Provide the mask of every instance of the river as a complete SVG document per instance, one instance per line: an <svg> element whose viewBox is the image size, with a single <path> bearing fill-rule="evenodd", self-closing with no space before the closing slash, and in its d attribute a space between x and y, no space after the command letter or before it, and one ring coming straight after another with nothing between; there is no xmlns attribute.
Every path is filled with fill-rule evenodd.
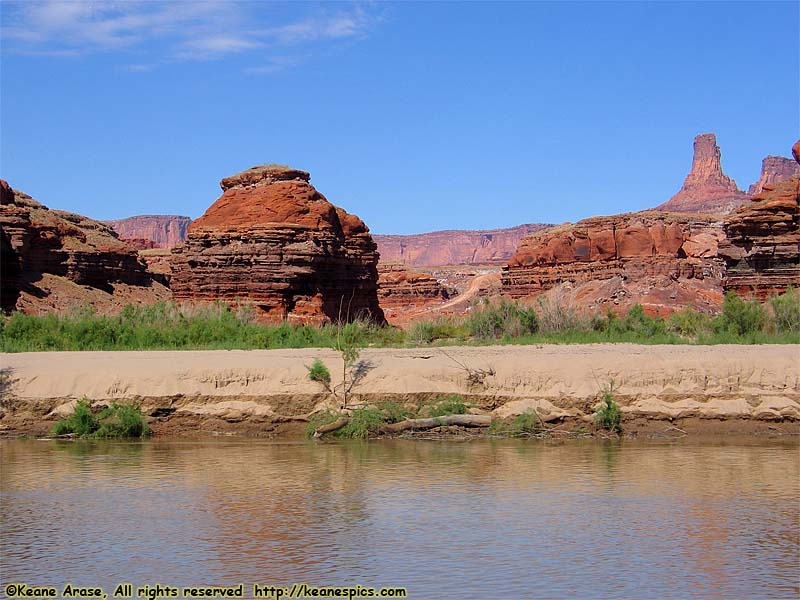
<svg viewBox="0 0 800 600"><path fill-rule="evenodd" d="M244 583L247 597L250 584L334 586L406 587L410 598L797 598L800 593L800 448L796 438L727 437L654 442L575 440L560 443L536 441L382 441L363 443L274 442L256 439L149 440L141 442L0 441L1 584L102 586L108 593L117 583L228 586Z"/></svg>

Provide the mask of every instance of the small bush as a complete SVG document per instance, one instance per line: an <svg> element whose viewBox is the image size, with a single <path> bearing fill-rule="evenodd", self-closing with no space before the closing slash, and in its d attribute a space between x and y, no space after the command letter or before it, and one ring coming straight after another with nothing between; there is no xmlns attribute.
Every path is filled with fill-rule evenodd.
<svg viewBox="0 0 800 600"><path fill-rule="evenodd" d="M142 437L148 434L149 428L139 408L131 404L112 402L111 406L105 409L99 414L98 419L100 426L93 435L98 438L135 438Z"/></svg>
<svg viewBox="0 0 800 600"><path fill-rule="evenodd" d="M423 408L421 412L425 412L428 417L438 417L448 415L467 414L468 408L464 401L462 396L456 394L448 396L441 397L432 405Z"/></svg>
<svg viewBox="0 0 800 600"><path fill-rule="evenodd" d="M765 314L762 305L756 301L745 301L730 290L724 297L722 313L716 317L713 323L714 330L718 333L728 333L738 336L743 336L759 332L765 323Z"/></svg>
<svg viewBox="0 0 800 600"><path fill-rule="evenodd" d="M110 406L104 409L97 415L93 413L88 399L83 398L77 402L72 414L56 423L53 429L54 435L66 435L73 434L81 437L106 438L141 437L147 435L149 428L139 408L131 404L113 402Z"/></svg>
<svg viewBox="0 0 800 600"><path fill-rule="evenodd" d="M621 431L621 423L622 417L620 407L613 399L614 383L612 379L607 387L602 388L602 397L601 402L595 412L595 421L598 426L604 429L617 433Z"/></svg>
<svg viewBox="0 0 800 600"><path fill-rule="evenodd" d="M438 340L447 339L464 339L468 334L468 330L454 319L446 317L441 317L431 321L425 321L414 323L409 330L408 337L411 342L415 344L429 344Z"/></svg>
<svg viewBox="0 0 800 600"><path fill-rule="evenodd" d="M800 333L800 290L795 290L790 286L785 293L774 297L770 300L770 304L773 314L773 321L776 332L781 333Z"/></svg>
<svg viewBox="0 0 800 600"><path fill-rule="evenodd" d="M58 421L53 428L53 434L58 435L68 435L72 434L84 437L88 436L94 433L100 426L96 418L91 409L89 401L84 397L77 402L72 414L65 418Z"/></svg>
<svg viewBox="0 0 800 600"><path fill-rule="evenodd" d="M312 381L320 383L326 387L329 387L331 380L331 375L329 370L320 359L315 359L311 367L307 367L308 371L308 378Z"/></svg>
<svg viewBox="0 0 800 600"><path fill-rule="evenodd" d="M588 329L591 325L581 316L572 304L563 299L555 299L544 296L540 296L538 300L539 330L544 333L555 333L567 331L572 331Z"/></svg>
<svg viewBox="0 0 800 600"><path fill-rule="evenodd" d="M380 410L372 408L360 408L352 411L349 416L349 422L343 427L333 432L334 437L357 439L366 439L372 434L378 433L385 420L384 413Z"/></svg>
<svg viewBox="0 0 800 600"><path fill-rule="evenodd" d="M540 430L541 422L539 418L532 409L516 416L512 421L510 427L512 435L524 435L535 434Z"/></svg>
<svg viewBox="0 0 800 600"><path fill-rule="evenodd" d="M380 410L384 414L386 422L395 423L411 417L413 413L407 409L394 402L386 400L376 403L376 408Z"/></svg>
<svg viewBox="0 0 800 600"><path fill-rule="evenodd" d="M673 332L685 337L695 338L703 334L707 334L711 328L711 316L697 311L689 307L687 307L682 310L671 315L668 320L667 325L668 331Z"/></svg>
<svg viewBox="0 0 800 600"><path fill-rule="evenodd" d="M488 429L488 435L500 436L517 437L535 435L541 431L541 421L537 414L533 410L529 410L524 413L518 415L510 419L496 419L492 421Z"/></svg>
<svg viewBox="0 0 800 600"><path fill-rule="evenodd" d="M505 336L512 338L535 334L539 328L537 312L531 307L523 307L516 301L511 301L500 297L499 301L491 302L487 299L477 306L473 310L466 319L465 323L471 335L476 338L484 340L489 339L499 339Z"/></svg>

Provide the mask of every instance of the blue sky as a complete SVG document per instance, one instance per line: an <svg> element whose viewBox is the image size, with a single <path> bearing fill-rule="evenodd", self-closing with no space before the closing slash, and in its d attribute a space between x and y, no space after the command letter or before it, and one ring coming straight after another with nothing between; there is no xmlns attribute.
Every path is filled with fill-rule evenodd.
<svg viewBox="0 0 800 600"><path fill-rule="evenodd" d="M678 190L690 166L693 136L715 131L726 171L744 189L757 178L763 156L788 153L800 133L800 6L797 2L387 3L130 2L2 2L0 176L47 205L104 219L151 213L199 216L219 195L218 180L256 164L278 162L311 171L313 183L329 200L361 216L375 233L411 233L450 228L477 229L511 226L526 222L560 222L656 206Z"/></svg>

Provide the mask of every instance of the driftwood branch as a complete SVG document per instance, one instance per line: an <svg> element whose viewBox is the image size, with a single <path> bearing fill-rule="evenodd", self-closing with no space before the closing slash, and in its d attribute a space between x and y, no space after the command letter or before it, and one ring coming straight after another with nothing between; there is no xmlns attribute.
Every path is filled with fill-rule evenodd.
<svg viewBox="0 0 800 600"><path fill-rule="evenodd" d="M488 427L491 423L491 416L487 415L473 415L465 414L463 415L447 415L438 417L414 419L408 419L392 424L387 424L382 427L382 431L389 433L396 433L411 429L428 429L443 426L457 425L467 427Z"/></svg>
<svg viewBox="0 0 800 600"><path fill-rule="evenodd" d="M343 416L330 423L321 426L315 429L313 436L315 438L321 437L323 435L337 430L343 427L349 423L349 417Z"/></svg>

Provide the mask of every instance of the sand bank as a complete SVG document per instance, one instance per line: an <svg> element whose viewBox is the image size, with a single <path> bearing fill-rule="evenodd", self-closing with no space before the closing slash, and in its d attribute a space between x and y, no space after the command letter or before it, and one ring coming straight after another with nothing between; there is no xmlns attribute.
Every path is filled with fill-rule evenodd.
<svg viewBox="0 0 800 600"><path fill-rule="evenodd" d="M367 402L385 399L419 404L443 394L460 394L478 409L503 418L535 408L547 421L590 419L601 388L614 379L615 397L627 419L716 419L800 423L800 348L786 345L742 346L649 346L617 344L613 345L510 346L403 349L365 349L361 356L371 367L354 391L356 401ZM306 367L317 357L327 364L336 384L342 368L338 353L325 349L243 351L54 352L0 355L0 367L3 371L1 424L21 431L54 421L84 395L94 401L133 400L158 421L188 419L200 431L218 428L220 422L246 424L249 428L283 422L325 406L332 400L316 383L308 380ZM470 380L470 369L488 372L480 381Z"/></svg>

